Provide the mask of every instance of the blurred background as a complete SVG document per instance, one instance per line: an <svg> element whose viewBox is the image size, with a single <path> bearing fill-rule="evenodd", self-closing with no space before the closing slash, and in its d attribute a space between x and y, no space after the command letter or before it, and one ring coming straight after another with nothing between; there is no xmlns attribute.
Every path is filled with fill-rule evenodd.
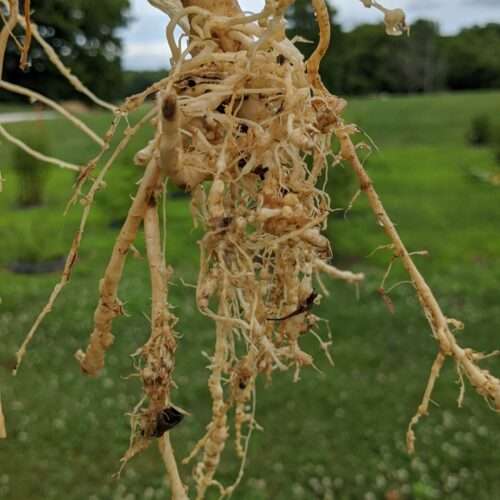
<svg viewBox="0 0 500 500"><path fill-rule="evenodd" d="M349 211L333 214L328 228L337 266L367 273L359 292L341 283L328 283L331 293L316 311L332 325L334 367L330 367L313 341L305 347L314 354L320 371L303 372L301 382L293 384L292 373L276 374L271 385L259 386L256 415L265 432L254 432L245 479L234 497L247 500L287 499L493 499L500 490L500 443L498 418L472 390L467 390L464 408L457 409L459 386L453 364L448 365L437 385L431 414L417 426L417 455L409 457L405 450L405 429L419 403L437 349L410 285L400 285L389 293L394 309L388 308L377 291L391 256L388 252L371 252L387 242L361 196ZM366 9L357 0L332 2L333 44L321 69L328 88L350 101L344 117L362 129L357 139L373 146L362 156L381 196L410 250L430 252L417 260L447 315L466 321L460 342L483 352L500 347L500 6L499 2L459 0L442 2L385 0L386 7L404 6L413 30L410 37L386 37L378 11ZM56 282L80 219L79 206L63 216L75 175L33 160L0 139L0 171L5 180L0 201L0 389L9 435L0 445L0 498L10 500L103 499L169 499L157 450L153 447L130 463L119 482L112 478L130 437L127 414L140 398L140 385L133 377L132 353L148 338L149 284L145 262L130 257L120 292L129 316L115 320L116 340L101 378L83 378L72 354L86 344L97 299L97 287L141 172L132 163L133 154L152 136L152 128L144 128L130 144L107 177L107 188L98 194L71 281L40 330L16 379L11 377L14 354ZM78 76L100 96L115 102L165 76L169 70L169 52L163 36L167 18L144 0L47 0L32 4L40 32ZM206 359L201 353L213 350L213 325L196 311L193 289L183 284L196 283L200 232L193 229L188 200L172 191L168 204L168 261L175 269L170 296L180 320L175 402L192 413L171 435L178 455L185 456L209 422ZM0 125L42 153L83 165L97 152L95 144L48 111L0 91ZM112 117L83 101L55 71L34 43L29 72L20 71L17 46L10 44L4 78L59 100L99 133L107 131ZM340 165L330 172L327 188L337 209L345 208L358 189L348 169ZM318 36L309 1L297 0L289 15L289 36L299 34L315 43ZM229 443L221 471L221 481L231 483L240 467ZM407 278L396 263L386 288ZM492 358L483 365L500 375L499 359ZM243 9L258 10L264 2L244 1ZM307 56L315 45L303 43L299 47ZM144 110L130 117L134 123ZM136 246L143 250L142 234Z"/></svg>

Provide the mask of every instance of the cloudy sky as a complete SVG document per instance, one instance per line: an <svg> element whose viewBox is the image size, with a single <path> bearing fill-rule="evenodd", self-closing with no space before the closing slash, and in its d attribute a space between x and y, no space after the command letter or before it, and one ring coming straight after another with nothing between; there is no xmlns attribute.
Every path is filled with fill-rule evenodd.
<svg viewBox="0 0 500 500"><path fill-rule="evenodd" d="M132 13L133 21L123 34L124 44L124 62L126 68L139 70L148 69L156 69L168 66L168 53L164 36L167 17L153 7L145 0L132 0ZM403 7L407 13L410 22L419 18L433 19L439 21L443 33L452 34L464 26L492 22L500 22L500 0L382 0L382 4L389 8ZM337 0L333 3L339 11L339 20L345 28L350 28L362 22L380 22L379 12L372 9L367 9L357 0ZM244 10L257 11L262 8L265 0L241 0L240 4Z"/></svg>

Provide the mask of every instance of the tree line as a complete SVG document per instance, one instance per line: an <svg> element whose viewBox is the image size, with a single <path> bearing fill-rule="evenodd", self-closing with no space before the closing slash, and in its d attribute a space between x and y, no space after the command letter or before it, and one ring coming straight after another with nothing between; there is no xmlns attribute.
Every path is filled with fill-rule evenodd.
<svg viewBox="0 0 500 500"><path fill-rule="evenodd" d="M411 36L391 37L386 35L383 25L364 24L346 32L336 21L336 10L329 8L332 25L332 44L324 60L321 70L325 84L337 93L352 95L382 93L407 93L500 88L500 58L497 51L500 46L500 24L490 24L462 29L458 34L451 36L441 35L438 22L421 19L411 23ZM290 10L288 17L290 27L289 34L302 36L314 43L302 43L298 46L306 56L310 55L319 39L311 4L308 0L297 0Z"/></svg>
<svg viewBox="0 0 500 500"><path fill-rule="evenodd" d="M500 88L500 58L497 51L500 46L500 24L491 23L484 26L466 28L452 36L441 35L438 23L427 20L412 22L411 37L388 37L382 25L363 24L347 32L336 22L336 10L330 8L333 31L332 45L325 58L321 69L324 83L337 94L356 95L383 93L407 93ZM167 67L156 71L124 71L122 67L122 43L117 31L130 21L128 14L129 0L72 0L46 0L38 5L34 16L44 37L51 44L64 62L90 87L105 98L117 100L146 86L167 73ZM75 95L52 68L43 52L35 46L31 53L31 67L27 73L19 70L16 44L11 43L5 69L5 78L46 94L55 99L71 99ZM297 0L288 13L289 36L299 35L312 43L299 42L298 47L308 57L319 38L310 0ZM0 100L13 99L6 93L2 93Z"/></svg>

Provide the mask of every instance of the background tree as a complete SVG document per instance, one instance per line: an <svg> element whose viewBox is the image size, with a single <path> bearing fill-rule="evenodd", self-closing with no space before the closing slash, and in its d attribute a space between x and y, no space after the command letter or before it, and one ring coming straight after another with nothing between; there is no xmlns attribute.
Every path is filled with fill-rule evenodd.
<svg viewBox="0 0 500 500"><path fill-rule="evenodd" d="M350 32L345 34L343 57L344 76L342 80L342 89L345 93L354 94L367 94L375 92L389 92L394 85L395 74L387 66L387 61L391 55L391 40L385 34L383 26L365 24L357 27Z"/></svg>
<svg viewBox="0 0 500 500"><path fill-rule="evenodd" d="M365 94L382 92L395 93L433 92L444 87L446 74L446 62L438 25L428 20L418 20L413 24L410 37L397 38L384 36L383 26L364 24L342 35L343 43L342 55L343 77L339 87L347 94Z"/></svg>
<svg viewBox="0 0 500 500"><path fill-rule="evenodd" d="M439 25L432 21L421 19L412 24L411 37L406 37L391 44L391 52L396 53L398 57L390 57L386 59L386 64L392 65L392 73L397 77L390 91L411 93L422 92L431 92L442 89L445 85L446 69L446 64L442 40L439 30ZM385 38L389 42L395 42L395 40Z"/></svg>
<svg viewBox="0 0 500 500"><path fill-rule="evenodd" d="M458 90L480 88L500 88L500 59L498 51L500 44L500 24L491 23L483 27L475 27L462 30L458 36L447 38L445 42L448 64L448 85L451 90Z"/></svg>
<svg viewBox="0 0 500 500"><path fill-rule="evenodd" d="M88 87L92 88L97 94L105 98L114 98L116 89L122 84L121 59L121 41L117 34L118 28L125 26L128 20L129 0L71 0L46 0L33 4L32 18L38 25L41 34L56 51L66 65L70 67ZM73 89L59 77L41 49L33 42L30 58L31 67L26 73L18 68L19 58L12 54L18 50L12 42L9 48L10 53L6 58L5 79L39 91L49 96L60 99L68 99L74 95Z"/></svg>

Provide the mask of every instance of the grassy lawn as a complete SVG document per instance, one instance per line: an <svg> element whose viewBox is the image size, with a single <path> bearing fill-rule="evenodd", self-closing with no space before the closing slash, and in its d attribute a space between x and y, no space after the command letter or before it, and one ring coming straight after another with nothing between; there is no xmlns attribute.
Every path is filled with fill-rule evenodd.
<svg viewBox="0 0 500 500"><path fill-rule="evenodd" d="M382 251L367 258L373 249L387 242L367 208L366 201L360 198L346 219L333 218L329 229L339 265L368 274L358 300L354 290L340 283L329 283L331 297L324 298L318 312L330 321L334 336L334 368L327 365L313 341L309 347L323 373L304 371L300 383L292 383L292 373L277 374L271 386L260 386L257 401L258 420L265 430L254 434L245 478L234 498L247 500L290 499L383 499L391 491L391 498L440 499L493 499L500 490L500 420L469 387L464 408L457 409L458 384L455 368L448 364L434 393L435 407L417 428L417 454L411 458L405 451L405 427L419 404L436 347L410 286L399 286L391 295L397 310L391 315L376 292L390 256ZM116 340L103 375L96 379L83 378L73 357L75 350L86 345L97 297L97 287L118 230L109 223L122 217L141 171L130 164L130 156L150 137L147 128L134 140L110 174L107 189L99 193L72 280L38 334L16 379L10 376L15 351L57 280L57 274L31 276L12 274L5 266L27 254L49 259L66 253L81 212L77 206L65 217L61 216L73 181L73 174L54 170L48 181L48 202L42 209L18 210L15 205L16 182L9 167L9 147L0 142L0 170L6 180L0 203L0 385L10 438L0 444L0 498L8 500L167 499L161 462L153 447L130 463L119 482L111 478L129 441L128 413L141 396L138 381L126 377L134 371L130 355L148 338L149 284L145 261L129 259L120 294L129 315L115 322ZM468 174L469 169L493 169L493 153L465 146L464 137L471 117L484 111L492 114L500 106L500 92L422 97L354 100L348 109L347 118L360 124L380 148L368 161L369 172L410 250L429 250L430 257L416 257L447 314L467 322L460 341L481 351L499 348L500 316L500 189L478 182ZM196 311L192 289L181 284L196 282L198 233L192 229L188 203L174 198L168 203L168 261L176 268L170 298L181 320L177 328L182 335L178 350L175 401L193 414L171 434L178 456L183 457L202 434L209 417L206 361L201 352L213 350L213 325ZM96 148L62 121L48 121L52 154L78 163L90 157ZM229 445L219 477L225 483L233 482L239 466ZM109 125L109 117L94 113L84 118L101 132ZM390 283L406 279L396 264ZM498 358L483 363L500 375ZM29 125L8 126L16 134Z"/></svg>

